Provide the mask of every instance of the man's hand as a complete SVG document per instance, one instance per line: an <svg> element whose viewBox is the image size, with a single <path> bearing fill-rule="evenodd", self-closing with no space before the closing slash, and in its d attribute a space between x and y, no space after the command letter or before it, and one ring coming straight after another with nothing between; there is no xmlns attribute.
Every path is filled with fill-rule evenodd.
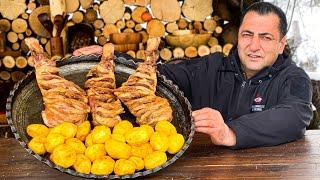
<svg viewBox="0 0 320 180"><path fill-rule="evenodd" d="M211 137L212 142L217 145L232 146L236 145L236 137L234 132L225 124L220 112L216 110L209 108L202 108L204 109L197 110L192 112L192 115L195 121L195 127L197 132L201 132L207 134Z"/></svg>
<svg viewBox="0 0 320 180"><path fill-rule="evenodd" d="M81 48L74 51L73 54L74 56L87 55L93 54L98 55L102 55L102 47L98 45L92 45L90 46Z"/></svg>

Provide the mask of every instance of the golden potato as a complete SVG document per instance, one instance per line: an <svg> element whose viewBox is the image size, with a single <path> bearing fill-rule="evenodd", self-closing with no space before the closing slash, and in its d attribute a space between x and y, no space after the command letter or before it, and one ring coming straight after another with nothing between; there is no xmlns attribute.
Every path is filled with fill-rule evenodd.
<svg viewBox="0 0 320 180"><path fill-rule="evenodd" d="M83 142L76 138L70 138L68 139L67 139L65 143L71 146L75 149L77 154L84 154L84 153L86 149L85 144L84 146Z"/></svg>
<svg viewBox="0 0 320 180"><path fill-rule="evenodd" d="M92 133L88 134L90 135L87 135L85 142L85 146L88 147L94 144L92 138Z"/></svg>
<svg viewBox="0 0 320 180"><path fill-rule="evenodd" d="M36 137L40 136L45 137L47 136L49 132L49 128L46 126L42 124L31 124L27 126L27 134L31 137L33 138Z"/></svg>
<svg viewBox="0 0 320 180"><path fill-rule="evenodd" d="M155 126L155 131L168 136L171 135L176 134L177 132L175 127L170 122L166 121L159 121Z"/></svg>
<svg viewBox="0 0 320 180"><path fill-rule="evenodd" d="M155 168L162 165L163 164L167 161L167 157L165 152L159 151L155 151L145 157L144 160L145 168L148 170Z"/></svg>
<svg viewBox="0 0 320 180"><path fill-rule="evenodd" d="M91 168L91 163L90 159L83 154L77 154L77 157L75 163L73 165L74 168L77 172L86 174L90 174Z"/></svg>
<svg viewBox="0 0 320 180"><path fill-rule="evenodd" d="M53 128L52 128L51 132L57 133L62 135L66 137L66 139L75 137L75 136L77 132L77 126L75 124L68 122L64 122L58 125Z"/></svg>
<svg viewBox="0 0 320 180"><path fill-rule="evenodd" d="M102 144L106 142L106 140L110 138L111 136L111 131L109 127L102 125L98 125L100 126L97 126L93 129L92 134L92 142L95 144Z"/></svg>
<svg viewBox="0 0 320 180"><path fill-rule="evenodd" d="M123 120L121 121L113 128L113 132L111 133L116 134L120 134L124 135L127 131L133 128L133 126L131 122L127 120Z"/></svg>
<svg viewBox="0 0 320 180"><path fill-rule="evenodd" d="M115 162L112 158L108 156L104 156L104 157L97 159L92 163L91 172L92 174L101 175L108 175L112 173L114 168Z"/></svg>
<svg viewBox="0 0 320 180"><path fill-rule="evenodd" d="M158 132L156 132L151 136L150 141L150 143L153 149L153 150L158 151L166 152L168 148L169 144L168 141L168 137L165 135Z"/></svg>
<svg viewBox="0 0 320 180"><path fill-rule="evenodd" d="M37 154L41 155L46 153L45 145L44 144L46 141L46 137L38 136L34 137L28 144L28 147L34 152Z"/></svg>
<svg viewBox="0 0 320 180"><path fill-rule="evenodd" d="M111 134L111 138L118 141L126 143L124 142L126 142L125 137L124 135L120 134Z"/></svg>
<svg viewBox="0 0 320 180"><path fill-rule="evenodd" d="M46 139L45 146L47 152L52 153L55 147L57 147L59 145L63 144L65 141L65 137L62 135L57 133L51 132L50 132L47 137Z"/></svg>
<svg viewBox="0 0 320 180"><path fill-rule="evenodd" d="M115 174L120 176L132 174L135 172L136 166L134 162L124 159L120 159L116 161L114 168L114 172Z"/></svg>
<svg viewBox="0 0 320 180"><path fill-rule="evenodd" d="M130 157L131 153L131 146L123 142L118 141L113 139L109 139L105 144L105 149L109 156L113 158L114 159L128 159Z"/></svg>
<svg viewBox="0 0 320 180"><path fill-rule="evenodd" d="M132 150L131 148L131 152L132 156L136 156L142 158L146 158L144 157L152 153L153 151L153 149L151 145L149 144L151 143L145 143L145 144L138 146L131 146Z"/></svg>
<svg viewBox="0 0 320 180"><path fill-rule="evenodd" d="M128 131L125 135L126 141L128 144L138 146L148 142L150 138L149 135L148 130L145 128L138 127L134 127L134 128Z"/></svg>
<svg viewBox="0 0 320 180"><path fill-rule="evenodd" d="M180 150L183 146L185 141L184 137L180 134L173 134L175 135L170 135L168 139L169 140L168 144L169 144L167 151L168 152L171 154L174 154L180 151Z"/></svg>
<svg viewBox="0 0 320 180"><path fill-rule="evenodd" d="M55 164L65 168L69 168L70 167L76 162L77 156L76 157L76 152L70 145L64 144L60 144L55 148L50 156L50 160L54 162Z"/></svg>
<svg viewBox="0 0 320 180"><path fill-rule="evenodd" d="M137 171L144 169L144 160L142 158L134 156L132 156L127 160L129 160L135 163L136 168L136 172Z"/></svg>
<svg viewBox="0 0 320 180"><path fill-rule="evenodd" d="M86 137L90 132L91 128L90 123L89 121L85 121L79 125L77 129L76 138L77 138L82 141L85 141Z"/></svg>
<svg viewBox="0 0 320 180"><path fill-rule="evenodd" d="M106 153L105 149L104 144L94 144L90 146L85 150L85 154L92 162L97 159L100 158L104 157L106 154Z"/></svg>
<svg viewBox="0 0 320 180"><path fill-rule="evenodd" d="M140 128L146 129L146 130L148 133L149 139L151 137L154 132L153 126L152 128L150 125L141 125Z"/></svg>

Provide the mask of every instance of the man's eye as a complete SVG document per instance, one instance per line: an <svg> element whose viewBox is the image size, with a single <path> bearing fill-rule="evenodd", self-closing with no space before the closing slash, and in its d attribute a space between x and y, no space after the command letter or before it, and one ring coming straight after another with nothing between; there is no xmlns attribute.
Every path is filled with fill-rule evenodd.
<svg viewBox="0 0 320 180"><path fill-rule="evenodd" d="M262 36L262 38L261 36L262 40L266 41L270 41L273 40L271 37L267 36Z"/></svg>
<svg viewBox="0 0 320 180"><path fill-rule="evenodd" d="M243 33L242 36L243 37L251 37L252 35L247 33Z"/></svg>

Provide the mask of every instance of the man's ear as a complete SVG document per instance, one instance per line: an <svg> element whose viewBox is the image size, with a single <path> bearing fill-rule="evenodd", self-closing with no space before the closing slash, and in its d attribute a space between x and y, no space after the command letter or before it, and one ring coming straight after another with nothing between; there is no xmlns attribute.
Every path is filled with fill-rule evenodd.
<svg viewBox="0 0 320 180"><path fill-rule="evenodd" d="M280 42L279 46L279 50L278 53L281 54L283 53L287 40L286 36L285 36L280 40L279 44Z"/></svg>

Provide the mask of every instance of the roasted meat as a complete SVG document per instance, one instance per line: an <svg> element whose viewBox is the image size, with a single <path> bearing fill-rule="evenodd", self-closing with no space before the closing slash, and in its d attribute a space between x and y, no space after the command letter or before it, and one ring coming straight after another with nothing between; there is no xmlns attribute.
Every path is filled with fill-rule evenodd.
<svg viewBox="0 0 320 180"><path fill-rule="evenodd" d="M43 97L44 105L44 109L42 112L42 117L45 124L50 127L53 127L63 122L71 122L75 124L79 124L87 119L87 115L90 111L88 104L88 99L84 90L74 83L65 79L59 74L59 70L56 66L55 61L49 59L45 54L37 39L33 38L28 38L24 40L29 48L34 59L36 79L41 92Z"/></svg>
<svg viewBox="0 0 320 180"><path fill-rule="evenodd" d="M89 100L89 104L91 109L93 120L94 125L105 125L109 127L114 127L121 119L119 115L124 112L121 103L113 93L116 87L114 71L115 66L114 65L114 47L111 43L107 43L109 44L104 45L101 60L96 66L91 69L87 75L87 80L85 86L88 96Z"/></svg>
<svg viewBox="0 0 320 180"><path fill-rule="evenodd" d="M146 57L147 57L146 61L138 65L137 69L133 74L129 76L128 80L122 84L122 86L115 91L115 95L127 106L131 113L137 117L137 123L141 125L142 124L148 124L153 126L159 121L163 120L172 121L172 111L171 107L169 103L166 98L159 97L155 95L157 82L156 69L156 62L159 56L157 51L160 40L159 38L150 38L147 43Z"/></svg>

